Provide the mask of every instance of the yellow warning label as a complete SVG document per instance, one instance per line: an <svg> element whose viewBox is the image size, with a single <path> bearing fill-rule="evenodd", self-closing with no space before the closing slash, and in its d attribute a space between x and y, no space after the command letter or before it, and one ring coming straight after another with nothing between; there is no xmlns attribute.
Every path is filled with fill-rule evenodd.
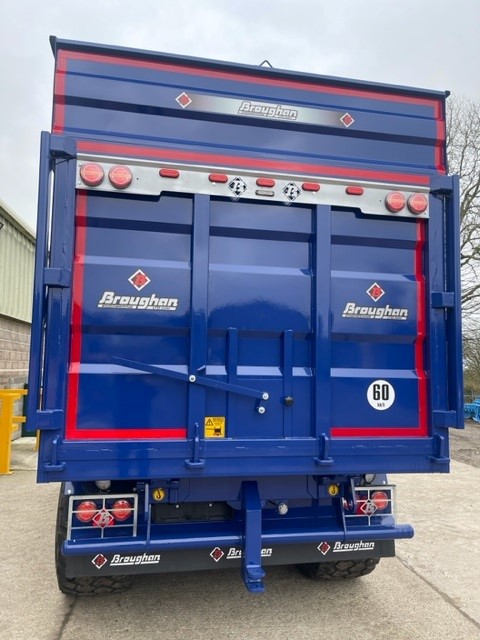
<svg viewBox="0 0 480 640"><path fill-rule="evenodd" d="M205 438L225 438L225 426L226 422L225 417L218 417L210 416L205 418Z"/></svg>

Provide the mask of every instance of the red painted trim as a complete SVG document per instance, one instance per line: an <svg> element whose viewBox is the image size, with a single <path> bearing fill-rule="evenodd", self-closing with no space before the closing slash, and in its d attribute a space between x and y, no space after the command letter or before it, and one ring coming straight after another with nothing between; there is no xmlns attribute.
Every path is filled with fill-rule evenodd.
<svg viewBox="0 0 480 640"><path fill-rule="evenodd" d="M331 431L331 436L337 438L356 437L363 438L367 437L374 438L382 438L415 437L417 438L421 435L418 428L407 427L403 428L399 427L395 428L381 427L376 428L372 427L370 428L334 427Z"/></svg>
<svg viewBox="0 0 480 640"><path fill-rule="evenodd" d="M226 165L252 169L270 170L291 173L302 173L317 176L322 175L399 183L400 182L416 185L429 185L430 177L404 173L387 172L359 169L307 164L256 158L250 158L180 150L176 149L162 149L120 144L79 140L77 146L78 152L86 152L166 160L181 162L204 163L219 166Z"/></svg>
<svg viewBox="0 0 480 640"><path fill-rule="evenodd" d="M445 174L446 172L444 150L445 146L446 134L446 124L443 116L437 115L436 118L436 133L435 156L435 167L439 173Z"/></svg>
<svg viewBox="0 0 480 640"><path fill-rule="evenodd" d="M86 248L87 218L87 192L80 190L77 194L75 221L76 231L72 294L71 341L66 414L66 440L114 440L169 439L176 438L184 439L188 436L186 428L173 428L155 429L137 428L115 429L77 429L78 413L78 404L80 369L82 350L83 287L84 283L84 271Z"/></svg>
<svg viewBox="0 0 480 640"><path fill-rule="evenodd" d="M428 433L428 398L427 375L425 369L424 347L426 338L426 313L425 292L426 286L423 265L423 259L426 233L424 220L417 220L417 237L414 258L414 270L417 287L416 297L417 307L417 335L414 346L415 352L415 370L418 380L418 394L419 422L418 427L393 428L385 427L356 428L350 427L332 427L331 432L331 437L378 437L385 438L408 437L426 437Z"/></svg>
<svg viewBox="0 0 480 640"><path fill-rule="evenodd" d="M68 57L65 51L60 51L57 57L57 61L55 73L54 86L54 105L52 127L52 133L58 134L63 132L65 123L65 102L66 86L67 64Z"/></svg>
<svg viewBox="0 0 480 640"><path fill-rule="evenodd" d="M74 436L77 424L79 381L79 364L81 360L82 344L83 288L86 241L87 207L87 192L78 190L76 203L75 226L76 230L72 293L71 345L70 352L70 365L68 375L68 387L66 421L66 438L71 440Z"/></svg>
<svg viewBox="0 0 480 640"><path fill-rule="evenodd" d="M69 59L91 62L129 66L174 73L208 77L247 83L260 84L279 87L339 95L352 96L362 98L383 100L402 103L415 104L431 107L435 112L441 103L439 99L408 96L400 94L358 89L350 89L318 84L319 81L299 81L274 78L267 78L248 71L241 73L227 72L180 64L172 64L112 55L108 55L71 51L62 51Z"/></svg>
<svg viewBox="0 0 480 640"><path fill-rule="evenodd" d="M187 436L187 430L184 428L146 429L128 428L126 429L76 429L69 440L113 440L117 441L122 440L147 440L170 439L185 439Z"/></svg>
<svg viewBox="0 0 480 640"><path fill-rule="evenodd" d="M424 221L420 220L417 223L417 240L415 248L415 277L417 285L417 337L415 343L415 358L416 374L418 378L419 408L419 436L427 436L428 432L427 399L428 394L427 385L427 378L425 367L424 349L426 337L426 323L425 292L426 286L423 266L423 262L425 239L426 234Z"/></svg>

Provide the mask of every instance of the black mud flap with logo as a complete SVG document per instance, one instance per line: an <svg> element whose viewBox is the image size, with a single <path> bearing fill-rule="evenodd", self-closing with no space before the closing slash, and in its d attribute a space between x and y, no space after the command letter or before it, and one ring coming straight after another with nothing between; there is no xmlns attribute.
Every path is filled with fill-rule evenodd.
<svg viewBox="0 0 480 640"><path fill-rule="evenodd" d="M200 549L156 551L136 553L98 553L90 555L66 557L66 574L68 578L97 575L115 575L155 573L232 568L241 568L242 548L229 546ZM277 545L270 547L263 547L261 553L262 565L284 565L323 562L336 562L340 560L357 560L373 558L391 557L395 556L395 540L378 540L374 541L362 540L350 542L330 541L321 541L317 544L289 545Z"/></svg>

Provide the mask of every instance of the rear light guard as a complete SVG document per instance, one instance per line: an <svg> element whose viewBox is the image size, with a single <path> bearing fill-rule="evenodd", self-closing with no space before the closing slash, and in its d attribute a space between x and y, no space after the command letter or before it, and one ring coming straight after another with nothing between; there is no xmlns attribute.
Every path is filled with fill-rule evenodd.
<svg viewBox="0 0 480 640"><path fill-rule="evenodd" d="M355 506L344 500L344 511L347 527L352 526L392 526L396 524L396 500L395 491L396 487L393 485L369 485L363 486L355 487Z"/></svg>
<svg viewBox="0 0 480 640"><path fill-rule="evenodd" d="M77 495L69 497L67 533L67 540L74 540L77 533L81 533L81 537L108 538L122 536L137 537L138 521L138 494L94 494L92 495ZM76 515L82 512L81 504L86 502L95 504L95 515L87 522L80 520ZM121 518L115 517L119 512L119 502L121 506ZM130 513L126 515L128 502Z"/></svg>

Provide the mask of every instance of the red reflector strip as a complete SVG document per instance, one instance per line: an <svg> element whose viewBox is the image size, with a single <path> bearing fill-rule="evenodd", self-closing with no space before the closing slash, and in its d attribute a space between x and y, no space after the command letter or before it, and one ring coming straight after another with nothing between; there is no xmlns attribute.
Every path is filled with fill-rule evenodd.
<svg viewBox="0 0 480 640"><path fill-rule="evenodd" d="M275 186L275 181L274 179L266 178L257 178L256 183L259 187L263 187L270 188Z"/></svg>
<svg viewBox="0 0 480 640"><path fill-rule="evenodd" d="M228 176L224 174L220 174L212 173L213 174L209 174L209 178L210 182L217 183L226 183L228 180Z"/></svg>
<svg viewBox="0 0 480 640"><path fill-rule="evenodd" d="M180 173L178 170L173 169L163 168L164 169L160 169L159 174L162 177L169 178L173 178L175 179L179 177Z"/></svg>
<svg viewBox="0 0 480 640"><path fill-rule="evenodd" d="M345 192L349 195L363 195L364 191L365 190L361 187L355 186L347 186Z"/></svg>
<svg viewBox="0 0 480 640"><path fill-rule="evenodd" d="M320 189L320 184L316 183L308 182L306 182L302 184L302 189L305 191L314 192L318 192Z"/></svg>

